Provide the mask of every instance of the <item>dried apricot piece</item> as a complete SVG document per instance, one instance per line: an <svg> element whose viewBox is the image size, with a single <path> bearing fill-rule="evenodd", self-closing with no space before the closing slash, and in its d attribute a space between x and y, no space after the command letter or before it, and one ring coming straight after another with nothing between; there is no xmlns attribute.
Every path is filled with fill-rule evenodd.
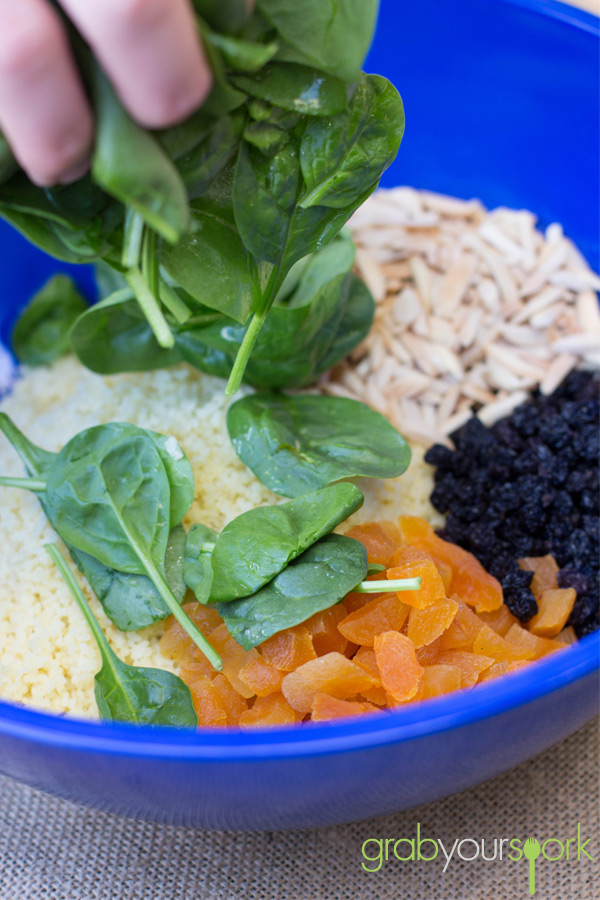
<svg viewBox="0 0 600 900"><path fill-rule="evenodd" d="M565 626L568 619L571 614L576 598L576 592L573 588L559 589L559 588L542 590L537 599L538 605L538 612L528 623L529 630L536 635L548 638L556 637Z"/></svg>
<svg viewBox="0 0 600 900"><path fill-rule="evenodd" d="M423 669L417 659L413 642L406 636L396 631L388 631L377 636L374 645L377 664L379 670L381 682L386 691L397 701L406 701L412 699L417 692L422 675Z"/></svg>
<svg viewBox="0 0 600 900"><path fill-rule="evenodd" d="M390 568L400 567L409 562L417 562L431 560L430 554L425 551L412 546L409 544L402 544L395 551Z"/></svg>
<svg viewBox="0 0 600 900"><path fill-rule="evenodd" d="M304 624L300 624L281 631L273 635L259 646L264 660L279 670L287 672L294 670L306 662L316 657L310 633Z"/></svg>
<svg viewBox="0 0 600 900"><path fill-rule="evenodd" d="M435 664L433 665L424 667L423 674L417 693L414 700L422 700L432 698L438 696L457 690L461 687L461 670L458 666L447 664Z"/></svg>
<svg viewBox="0 0 600 900"><path fill-rule="evenodd" d="M216 676L217 671L208 660L200 653L196 657L190 658L187 653L184 658L180 661L180 665L179 672L180 676L186 683L190 680L199 675L206 677L211 680Z"/></svg>
<svg viewBox="0 0 600 900"><path fill-rule="evenodd" d="M367 523L355 526L347 532L347 536L360 541L365 547L369 562L378 564L387 567L391 564L394 553L401 541L400 533L395 523L382 521Z"/></svg>
<svg viewBox="0 0 600 900"><path fill-rule="evenodd" d="M567 645L572 644L577 642L577 636L573 627L571 626L567 626L556 636L556 640Z"/></svg>
<svg viewBox="0 0 600 900"><path fill-rule="evenodd" d="M417 658L421 665L426 666L430 666L436 663L439 655L442 651L442 643L443 635L442 635L430 643L419 648L417 648L416 653Z"/></svg>
<svg viewBox="0 0 600 900"><path fill-rule="evenodd" d="M313 701L311 711L313 721L328 721L334 719L365 715L366 714L381 712L378 708L367 702L362 702L342 700L323 693L316 693Z"/></svg>
<svg viewBox="0 0 600 900"><path fill-rule="evenodd" d="M451 566L453 574L452 581L452 589L465 603L475 608L477 612L491 611L500 607L503 601L502 589L500 583L488 573L474 556L456 545L443 540L436 535L428 522L417 517L402 516L400 520L400 527L406 542L430 553L433 558Z"/></svg>
<svg viewBox="0 0 600 900"><path fill-rule="evenodd" d="M181 660L185 654L195 649L198 653L193 653L194 656L200 656L201 652L173 615L166 620L164 633L159 644L162 655L169 659ZM203 634L207 635L223 621L215 609L204 606L197 602L183 604L183 609L187 615L197 626Z"/></svg>
<svg viewBox="0 0 600 900"><path fill-rule="evenodd" d="M227 725L234 726L238 724L240 715L248 709L248 702L235 689L228 680L222 673L218 673L212 681L212 683L219 698L220 703L225 711L227 719Z"/></svg>
<svg viewBox="0 0 600 900"><path fill-rule="evenodd" d="M458 649L471 650L473 647L473 643L481 628L482 624L482 620L462 601L454 594L451 599L455 600L460 605L453 620L440 639L440 646L444 649Z"/></svg>
<svg viewBox="0 0 600 900"><path fill-rule="evenodd" d="M534 658L535 654L534 649L530 648L519 647L514 643L509 643L506 638L502 637L487 625L483 624L473 644L473 651L476 655L492 657L498 662L511 662L519 660L528 660Z"/></svg>
<svg viewBox="0 0 600 900"><path fill-rule="evenodd" d="M408 560L400 566L388 569L386 573L388 580L421 577L421 588L417 590L412 590L397 592L402 602L419 609L424 609L445 596L444 584L437 568L431 559L422 559L418 560Z"/></svg>
<svg viewBox="0 0 600 900"><path fill-rule="evenodd" d="M276 669L262 658L258 657L251 660L241 667L238 673L238 678L254 693L258 696L267 696L272 693L280 692L283 676L283 672Z"/></svg>
<svg viewBox="0 0 600 900"><path fill-rule="evenodd" d="M304 623L311 637L314 650L318 657L330 652L336 652L345 653L348 642L338 629L338 624L348 615L344 604L340 603L314 615Z"/></svg>
<svg viewBox="0 0 600 900"><path fill-rule="evenodd" d="M239 679L238 674L241 668L252 659L258 658L258 653L255 648L247 652L232 638L224 623L212 631L209 636L210 643L222 659L223 666L222 671L237 692L247 699L255 693Z"/></svg>
<svg viewBox="0 0 600 900"><path fill-rule="evenodd" d="M243 712L239 718L239 726L244 729L255 727L271 727L281 725L295 724L297 720L296 714L281 693L276 693L263 697L257 697L252 707Z"/></svg>
<svg viewBox="0 0 600 900"><path fill-rule="evenodd" d="M493 680L499 677L520 669L529 664L528 661L521 660L519 661L507 662L509 661L498 662L483 672L478 683L482 683L489 680Z"/></svg>
<svg viewBox="0 0 600 900"><path fill-rule="evenodd" d="M376 635L382 631L395 630L400 630L409 614L409 607L404 604L400 598L399 593L394 592L379 595L362 607L346 616L338 625L339 630L346 639L356 644L367 646L373 646Z"/></svg>
<svg viewBox="0 0 600 900"><path fill-rule="evenodd" d="M425 609L412 608L409 616L407 634L417 648L430 644L442 635L450 626L458 611L459 605L456 601L444 597Z"/></svg>
<svg viewBox="0 0 600 900"><path fill-rule="evenodd" d="M227 725L227 715L218 692L211 680L202 675L197 675L187 683L191 693L193 703L198 719L199 727L210 726L222 727Z"/></svg>
<svg viewBox="0 0 600 900"><path fill-rule="evenodd" d="M319 692L327 693L339 699L348 699L377 684L375 679L363 668L339 653L333 652L305 663L296 670L287 674L282 681L282 692L292 707L300 712L306 713L310 711L314 695Z"/></svg>
<svg viewBox="0 0 600 900"><path fill-rule="evenodd" d="M381 683L374 650L369 647L364 646L359 648L353 658L353 662L365 669L374 679L375 683L372 687L362 690L360 695L370 702L380 706L385 706L387 702L387 694Z"/></svg>
<svg viewBox="0 0 600 900"><path fill-rule="evenodd" d="M564 648L564 645L557 641L535 635L518 625L513 625L507 634L505 639L507 643L523 652L527 651L531 653L530 659L538 659L550 653Z"/></svg>
<svg viewBox="0 0 600 900"><path fill-rule="evenodd" d="M479 614L481 620L487 624L495 631L504 637L512 625L518 622L517 618L513 615L505 604L504 604L496 610L489 612L484 612Z"/></svg>
<svg viewBox="0 0 600 900"><path fill-rule="evenodd" d="M545 590L554 589L558 588L557 578L559 567L552 555L549 554L541 557L526 557L518 560L519 567L525 571L531 571L535 573L530 585L530 588L536 598Z"/></svg>
<svg viewBox="0 0 600 900"><path fill-rule="evenodd" d="M440 653L437 661L441 664L456 666L460 669L461 675L461 687L464 688L473 686L477 683L482 672L494 665L495 661L492 657L479 655L465 651L455 650L451 650Z"/></svg>

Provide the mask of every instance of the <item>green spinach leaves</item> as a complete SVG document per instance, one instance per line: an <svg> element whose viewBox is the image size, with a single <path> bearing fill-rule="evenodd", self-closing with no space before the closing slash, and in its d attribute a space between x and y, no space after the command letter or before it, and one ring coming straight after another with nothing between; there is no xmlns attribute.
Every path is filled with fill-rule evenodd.
<svg viewBox="0 0 600 900"><path fill-rule="evenodd" d="M87 303L78 291L73 281L67 276L59 274L49 279L43 287L35 294L21 313L15 325L12 335L12 344L15 354L20 361L31 366L44 365L65 354L71 349L69 336L71 327L80 315L87 310Z"/></svg>
<svg viewBox="0 0 600 900"><path fill-rule="evenodd" d="M239 399L229 408L227 426L232 443L239 457L270 490L288 497L296 497L342 479L360 476L383 478L397 477L405 471L411 460L410 446L384 417L363 404L350 399L306 395L292 396L269 394L256 394Z"/></svg>
<svg viewBox="0 0 600 900"><path fill-rule="evenodd" d="M95 677L95 697L101 719L149 725L164 725L176 727L197 727L198 722L189 688L178 676L160 669L127 665L119 659L110 646L64 558L55 545L48 544L47 549L83 614L94 636L101 655L102 667Z"/></svg>

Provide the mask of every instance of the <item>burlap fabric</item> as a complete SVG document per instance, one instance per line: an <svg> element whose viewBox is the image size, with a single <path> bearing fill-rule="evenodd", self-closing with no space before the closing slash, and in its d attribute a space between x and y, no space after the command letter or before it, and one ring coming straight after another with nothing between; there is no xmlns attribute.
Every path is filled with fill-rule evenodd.
<svg viewBox="0 0 600 900"><path fill-rule="evenodd" d="M420 822L422 835L441 838L448 849L457 838L489 839L537 837L540 841L551 837L563 840L576 834L577 822L595 861L537 861L537 897L541 900L597 900L600 848L598 821L598 726L595 722L544 755L491 782L444 801L388 817L344 826L284 833L246 833L204 832L135 822L87 810L48 797L5 779L0 779L0 900L525 900L528 896L527 861L459 861L454 857L443 874L444 860L399 862L393 858L374 874L361 869L361 847L367 838L412 838Z"/></svg>

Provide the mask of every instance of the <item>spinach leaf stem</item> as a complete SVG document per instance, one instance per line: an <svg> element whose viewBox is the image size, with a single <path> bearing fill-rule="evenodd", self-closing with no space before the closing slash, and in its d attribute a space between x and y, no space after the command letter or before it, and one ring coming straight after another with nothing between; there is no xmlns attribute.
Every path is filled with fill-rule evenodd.
<svg viewBox="0 0 600 900"><path fill-rule="evenodd" d="M352 593L375 593L417 590L421 589L421 577L414 578L389 580L372 580L364 581L354 588Z"/></svg>

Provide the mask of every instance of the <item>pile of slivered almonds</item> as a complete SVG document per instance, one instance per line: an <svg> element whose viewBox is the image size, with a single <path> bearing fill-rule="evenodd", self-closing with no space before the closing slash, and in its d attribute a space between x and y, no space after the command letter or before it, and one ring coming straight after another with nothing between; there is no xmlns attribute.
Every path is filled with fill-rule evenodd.
<svg viewBox="0 0 600 900"><path fill-rule="evenodd" d="M597 294L600 280L558 224L551 224L544 233L536 229L536 218L530 211L501 208L488 212L478 200L467 201L404 187L377 191L350 221L357 247L357 270L369 287L378 305L373 329L348 360L321 379L320 387L327 393L360 399L383 413L407 438L426 443L450 443L448 436L474 413L489 426L526 400L531 389L539 386L543 394L551 393L574 366L600 367L600 313Z"/></svg>

